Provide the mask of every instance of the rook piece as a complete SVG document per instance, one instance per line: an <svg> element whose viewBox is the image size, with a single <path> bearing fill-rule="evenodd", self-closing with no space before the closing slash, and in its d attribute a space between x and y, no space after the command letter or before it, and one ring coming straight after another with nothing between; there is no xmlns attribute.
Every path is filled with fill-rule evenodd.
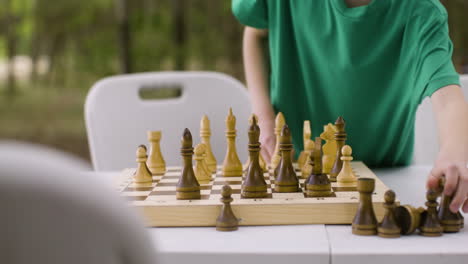
<svg viewBox="0 0 468 264"><path fill-rule="evenodd" d="M375 180L372 178L358 178L357 189L359 193L359 202L357 211L352 223L352 233L356 235L373 235L377 234L377 222L373 207L372 200L372 194L375 188Z"/></svg>
<svg viewBox="0 0 468 264"><path fill-rule="evenodd" d="M193 147L192 146L192 136L189 130L186 127L181 141L182 145L181 150L181 154L184 162L183 167L182 174L177 184L176 189L176 198L179 200L184 200L201 199L200 186L195 176L192 164Z"/></svg>
<svg viewBox="0 0 468 264"><path fill-rule="evenodd" d="M386 238L393 238L400 237L401 228L399 226L396 220L395 213L395 207L396 209L395 200L395 194L392 190L388 190L384 196L385 201L384 206L385 210L385 214L381 222L378 227L378 236Z"/></svg>
<svg viewBox="0 0 468 264"><path fill-rule="evenodd" d="M327 197L333 195L331 184L327 175L322 172L322 161L321 138L316 136L315 143L315 147L310 157L310 164L312 167L312 172L306 180L305 182L306 194L307 197Z"/></svg>
<svg viewBox="0 0 468 264"><path fill-rule="evenodd" d="M291 156L291 151L293 147L292 142L290 131L287 125L284 125L280 137L279 146L281 153L281 160L278 166L277 176L275 180L275 191L280 193L291 192L296 192L300 191L299 186L299 181L296 175L295 170L292 163Z"/></svg>
<svg viewBox="0 0 468 264"><path fill-rule="evenodd" d="M449 208L453 198L453 196L443 195L441 199L440 206L438 212L438 217L443 228L443 232L448 233L452 233L459 232L463 225L463 218L459 210L457 213L452 213ZM441 178L439 182L440 192L442 193L444 189L445 183L445 179Z"/></svg>
<svg viewBox="0 0 468 264"><path fill-rule="evenodd" d="M219 215L216 222L216 229L219 231L234 231L238 229L238 223L239 221L235 216L233 212L230 204L233 200L231 197L232 191L231 187L228 185L224 185L222 188L222 193L221 191L222 198L220 199L223 204Z"/></svg>
<svg viewBox="0 0 468 264"><path fill-rule="evenodd" d="M235 127L236 123L236 119L232 112L232 108L230 108L229 113L226 119L226 126L227 150L222 169L222 175L225 177L241 177L243 173L242 165L237 154L236 145L235 146L236 131Z"/></svg>
<svg viewBox="0 0 468 264"><path fill-rule="evenodd" d="M308 164L308 155L309 153L307 149L307 144L311 139L312 134L311 129L310 122L309 120L305 120L303 126L303 140L304 150L302 151L301 152L297 161L298 167L298 168L302 169L305 164Z"/></svg>
<svg viewBox="0 0 468 264"><path fill-rule="evenodd" d="M259 157L259 164L263 171L266 172L268 171L266 163L260 152ZM258 117L254 114L253 113L249 119L249 124L252 125L252 124L255 119L256 124L258 124ZM250 156L249 156L246 162L243 166L243 170L246 171L247 171L248 167L250 163Z"/></svg>
<svg viewBox="0 0 468 264"><path fill-rule="evenodd" d="M420 225L421 214L425 211L425 209L421 207L417 208L417 209L410 205L404 205L396 207L395 212L395 217L398 225L401 229L401 234L405 235L409 235L413 233Z"/></svg>
<svg viewBox="0 0 468 264"><path fill-rule="evenodd" d="M210 142L211 132L210 126L210 122L207 116L205 115L204 115L201 120L200 125L200 134L201 142L205 144L206 146L206 158L205 160L207 165L211 172L212 173L216 173L217 167L217 162L215 157L213 154Z"/></svg>
<svg viewBox="0 0 468 264"><path fill-rule="evenodd" d="M437 205L438 207L437 198L438 195L436 191L432 190L428 190L426 196L427 200L426 204L427 208L426 212L423 215L420 228L420 234L424 236L436 237L442 235L443 229L438 218L437 213Z"/></svg>
<svg viewBox="0 0 468 264"><path fill-rule="evenodd" d="M206 152L206 145L203 143L201 143L196 146L194 151L195 153L194 159L196 162L194 170L196 178L199 182L199 183L206 184L210 182L211 180L211 174L212 174L206 163L206 157L207 159Z"/></svg>
<svg viewBox="0 0 468 264"><path fill-rule="evenodd" d="M336 178L341 170L342 168L343 162L341 159L341 150L344 145L347 137L347 135L345 131L345 123L344 119L340 116L336 121L335 124L337 131L334 137L337 145L337 149L334 164L330 173L330 181L335 182L336 182Z"/></svg>
<svg viewBox="0 0 468 264"><path fill-rule="evenodd" d="M275 122L275 130L274 132L276 136L276 143L274 153L272 156L270 166L274 171L278 166L279 164L281 159L279 146L280 142L281 132L283 128L284 125L286 124L284 116L281 112L279 112L276 117Z"/></svg>
<svg viewBox="0 0 468 264"><path fill-rule="evenodd" d="M147 162L149 169L153 175L163 175L166 171L166 167L165 162L163 156L161 152L160 145L161 135L162 137L161 131L148 131L147 134L149 142L150 140L151 146L151 153Z"/></svg>
<svg viewBox="0 0 468 264"><path fill-rule="evenodd" d="M357 178L353 171L352 167L351 166L351 162L353 159L352 155L351 157L352 152L352 148L350 146L346 145L344 145L341 151L342 155L341 159L343 162L342 170L340 172L337 177L337 186L340 187L351 187L356 186L357 180Z"/></svg>
<svg viewBox="0 0 468 264"><path fill-rule="evenodd" d="M252 121L248 132L249 140L248 148L249 152L249 158L250 162L247 170L245 180L242 186L242 191L241 196L244 198L261 198L267 196L267 185L264 178L264 172L260 165L259 161L260 151L260 145L259 141L260 129L255 118L251 118Z"/></svg>
<svg viewBox="0 0 468 264"><path fill-rule="evenodd" d="M320 137L327 142L323 145L322 151L323 149L323 173L328 174L330 174L332 168L335 161L337 149L337 145L335 139L334 140L334 135L337 131L336 127L330 123L328 125L324 126L324 131L320 136Z"/></svg>
<svg viewBox="0 0 468 264"><path fill-rule="evenodd" d="M133 178L133 182L136 183L151 183L152 181L152 176L146 164L147 160L147 150L145 146L144 145L140 145L137 149L136 153L138 166Z"/></svg>
<svg viewBox="0 0 468 264"><path fill-rule="evenodd" d="M301 178L305 179L312 173L312 169L313 169L311 164L309 161L314 148L314 141L313 141L309 139L307 142L306 142L304 154L305 152L305 158L303 166L299 168L301 168Z"/></svg>

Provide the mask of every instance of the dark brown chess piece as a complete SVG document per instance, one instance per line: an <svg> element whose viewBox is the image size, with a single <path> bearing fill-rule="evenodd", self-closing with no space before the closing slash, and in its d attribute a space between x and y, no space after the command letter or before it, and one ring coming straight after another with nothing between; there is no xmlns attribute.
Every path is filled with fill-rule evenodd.
<svg viewBox="0 0 468 264"><path fill-rule="evenodd" d="M438 189L437 191L442 194L441 202L438 211L438 217L443 228L443 232L448 233L452 233L459 232L463 225L464 220L460 212L455 213L451 212L449 208L453 198L453 196L446 195L442 195L445 185L445 178L440 178L439 183Z"/></svg>
<svg viewBox="0 0 468 264"><path fill-rule="evenodd" d="M358 178L357 188L360 197L357 211L352 223L352 233L356 235L373 235L377 234L377 220L374 211L372 201L372 194L375 188L375 179L371 178Z"/></svg>
<svg viewBox="0 0 468 264"><path fill-rule="evenodd" d="M395 193L391 190L385 191L384 198L385 202L383 206L385 209L385 213L383 218L381 222L378 227L378 236L386 238L395 238L400 236L401 229L396 220L395 213L396 204L395 203Z"/></svg>
<svg viewBox="0 0 468 264"><path fill-rule="evenodd" d="M331 188L331 184L327 175L322 172L322 159L321 138L316 136L315 141L315 145L310 156L309 164L312 166L312 173L308 177L304 183L306 191L305 193L307 197L328 197L334 195Z"/></svg>
<svg viewBox="0 0 468 264"><path fill-rule="evenodd" d="M420 230L420 234L424 236L436 237L442 235L443 229L442 225L440 223L437 213L437 208L438 204L437 201L438 193L433 190L428 190L426 196L427 200L426 204L427 208L426 212L422 215Z"/></svg>
<svg viewBox="0 0 468 264"><path fill-rule="evenodd" d="M182 174L177 184L176 189L176 198L179 200L184 200L201 199L200 186L195 176L192 163L192 157L194 153L192 145L192 136L189 130L186 128L184 131L183 136L181 142L182 145L181 150L181 154L184 162L183 167Z"/></svg>
<svg viewBox="0 0 468 264"><path fill-rule="evenodd" d="M252 118L251 125L248 132L249 140L248 151L249 149L249 164L246 172L245 181L243 182L241 196L244 198L262 198L268 196L267 189L267 185L264 176L263 170L260 165L260 160L259 158L260 154L261 146L259 142L260 129L257 123L256 118Z"/></svg>
<svg viewBox="0 0 468 264"><path fill-rule="evenodd" d="M299 181L296 174L292 162L291 155L292 147L293 149L291 134L288 126L284 125L281 132L279 146L281 154L281 160L278 166L277 176L275 180L275 191L280 193L291 192L296 192L300 191L299 185Z"/></svg>
<svg viewBox="0 0 468 264"><path fill-rule="evenodd" d="M420 226L421 218L421 214L426 211L423 207L416 208L410 205L402 205L395 208L395 215L397 222L401 229L401 234L405 235L409 235L413 233Z"/></svg>
<svg viewBox="0 0 468 264"><path fill-rule="evenodd" d="M222 193L221 191L222 198L220 199L223 204L219 215L216 222L216 229L219 231L234 231L238 229L238 224L239 220L236 217L233 212L230 203L234 200L231 198L232 192L232 188L228 185L224 185L222 188Z"/></svg>
<svg viewBox="0 0 468 264"><path fill-rule="evenodd" d="M337 132L335 132L335 138L337 146L337 149L335 162L330 173L330 181L332 182L336 182L336 179L341 170L343 165L343 161L341 159L342 153L341 151L345 143L347 136L346 132L345 131L345 123L344 119L340 116L335 122L335 125L337 129Z"/></svg>

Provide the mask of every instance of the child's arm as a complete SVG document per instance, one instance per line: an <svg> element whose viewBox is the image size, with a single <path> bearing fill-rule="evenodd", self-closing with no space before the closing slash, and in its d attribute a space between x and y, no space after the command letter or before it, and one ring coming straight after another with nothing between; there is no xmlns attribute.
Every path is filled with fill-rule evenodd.
<svg viewBox="0 0 468 264"><path fill-rule="evenodd" d="M451 85L440 89L433 94L431 98L433 105L433 109L436 117L438 128L440 148L438 156L427 182L428 188L437 188L439 178L445 176L446 181L444 194L450 195L455 194L450 208L452 212L456 212L463 205L463 212L468 212L468 201L466 201L468 194L468 171L467 167L468 159L468 104L464 97L461 88L455 85Z"/></svg>
<svg viewBox="0 0 468 264"><path fill-rule="evenodd" d="M268 77L266 66L264 43L268 35L268 31L250 27L246 27L244 32L243 41L243 54L245 73L248 88L254 113L258 116L261 132L260 141L262 145L262 154L268 163L269 162L274 151L275 141L275 137L273 132L274 126L274 112L269 98Z"/></svg>

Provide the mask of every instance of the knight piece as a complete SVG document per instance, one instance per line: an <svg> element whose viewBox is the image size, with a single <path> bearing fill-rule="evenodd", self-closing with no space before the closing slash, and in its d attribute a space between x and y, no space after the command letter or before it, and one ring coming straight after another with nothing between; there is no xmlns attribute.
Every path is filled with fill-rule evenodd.
<svg viewBox="0 0 468 264"><path fill-rule="evenodd" d="M331 184L327 175L322 172L322 161L321 138L316 136L315 143L315 147L310 156L309 162L312 167L312 172L306 180L304 184L305 184L306 194L307 197L326 197L333 196L332 187L331 189Z"/></svg>
<svg viewBox="0 0 468 264"><path fill-rule="evenodd" d="M282 129L286 123L284 116L280 111L276 116L275 121L275 130L274 132L276 136L276 143L274 153L271 158L271 162L270 165L271 169L275 170L278 166L280 162L281 159L279 146L280 142L281 133Z"/></svg>
<svg viewBox="0 0 468 264"><path fill-rule="evenodd" d="M205 115L204 115L201 120L200 125L200 134L201 142L205 144L206 145L206 149L205 154L206 154L206 158L205 160L207 165L211 172L212 173L216 173L217 167L217 161L212 151L210 140L211 134L210 122L207 116Z"/></svg>
<svg viewBox="0 0 468 264"><path fill-rule="evenodd" d="M312 172L312 166L310 162L310 157L312 154L315 145L313 140L308 140L306 143L305 149L304 154L305 152L304 162L303 166L298 168L301 168L301 178L306 179Z"/></svg>
<svg viewBox="0 0 468 264"><path fill-rule="evenodd" d="M308 143L311 139L312 134L311 129L310 122L309 120L305 120L303 126L303 148L305 148L301 152L297 161L298 167L298 168L302 168L304 165L308 163L308 158L307 141Z"/></svg>
<svg viewBox="0 0 468 264"><path fill-rule="evenodd" d="M337 131L336 127L332 124L330 123L324 126L324 131L320 136L320 137L327 142L322 146L323 156L323 173L327 174L331 174L330 173L335 162L337 147L334 135Z"/></svg>

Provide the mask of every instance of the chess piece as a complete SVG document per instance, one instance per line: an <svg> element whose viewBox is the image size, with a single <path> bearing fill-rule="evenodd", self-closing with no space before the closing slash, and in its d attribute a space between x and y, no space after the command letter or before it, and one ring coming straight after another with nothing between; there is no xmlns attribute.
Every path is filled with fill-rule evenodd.
<svg viewBox="0 0 468 264"><path fill-rule="evenodd" d="M299 168L301 169L304 165L304 164L308 164L308 154L309 154L306 147L307 141L308 143L311 139L312 134L311 129L310 122L309 120L305 120L303 126L303 141L304 149L300 154L297 161L298 167Z"/></svg>
<svg viewBox="0 0 468 264"><path fill-rule="evenodd" d="M186 128L183 135L181 142L182 146L181 149L181 153L183 160L183 165L182 174L177 184L176 189L176 198L179 200L188 200L201 199L200 186L195 176L195 174L192 165L192 157L193 153L192 140L192 136L189 130Z"/></svg>
<svg viewBox="0 0 468 264"><path fill-rule="evenodd" d="M352 225L352 233L356 235L364 235L364 236L377 234L377 220L374 211L372 201L372 194L375 188L375 180L372 178L358 178L357 189L359 193L359 202L356 214L353 220Z"/></svg>
<svg viewBox="0 0 468 264"><path fill-rule="evenodd" d="M152 176L146 164L147 160L147 150L145 146L144 145L140 145L137 149L136 153L138 166L135 173L133 177L133 182L136 183L151 183L152 181Z"/></svg>
<svg viewBox="0 0 468 264"><path fill-rule="evenodd" d="M232 192L232 188L228 185L224 185L222 188L222 193L221 191L222 198L220 199L223 204L219 215L216 222L216 230L221 231L234 231L238 229L238 223L239 221L234 214L231 207L231 202L234 200L231 198Z"/></svg>
<svg viewBox="0 0 468 264"><path fill-rule="evenodd" d="M194 170L196 179L199 183L206 184L210 182L211 180L211 176L212 174L206 162L207 157L206 152L207 147L204 143L200 143L195 147L194 154L194 159L196 162Z"/></svg>
<svg viewBox="0 0 468 264"><path fill-rule="evenodd" d="M400 237L401 228L399 226L395 216L395 207L396 209L395 200L395 194L392 190L388 190L384 195L385 203L384 202L385 213L383 218L381 222L378 227L378 236L386 238L393 238Z"/></svg>
<svg viewBox="0 0 468 264"><path fill-rule="evenodd" d="M260 145L259 141L260 129L255 118L253 118L248 132L249 140L248 148L249 152L249 158L250 162L246 172L244 183L242 185L242 189L241 196L244 198L260 198L267 197L267 185L264 176L264 170L261 168L259 160L260 152Z"/></svg>
<svg viewBox="0 0 468 264"><path fill-rule="evenodd" d="M352 153L352 148L348 145L344 145L341 151L342 155L341 159L343 162L342 170L341 170L337 177L337 186L340 187L352 187L356 186L357 182L357 178L353 171L352 167L351 166L351 160L353 160Z"/></svg>
<svg viewBox="0 0 468 264"><path fill-rule="evenodd" d="M278 166L279 164L281 159L279 145L282 130L284 125L286 124L284 116L280 111L276 116L275 121L275 130L274 132L276 136L276 143L273 155L272 156L270 164L270 166L274 171Z"/></svg>
<svg viewBox="0 0 468 264"><path fill-rule="evenodd" d="M347 137L347 135L345 131L345 123L344 119L340 116L336 121L335 124L337 131L334 136L336 142L337 148L334 165L333 166L331 171L330 172L330 181L335 182L336 182L336 178L341 170L342 168L343 161L341 159L341 150L344 145L345 145L345 141Z"/></svg>
<svg viewBox="0 0 468 264"><path fill-rule="evenodd" d="M212 173L216 173L217 169L217 161L212 151L210 140L211 135L210 122L207 116L205 115L204 115L201 120L200 125L200 134L201 142L205 144L206 145L206 149L205 154L206 154L206 158L205 160L207 165L211 172Z"/></svg>
<svg viewBox="0 0 468 264"><path fill-rule="evenodd" d="M232 108L230 108L229 113L226 119L226 127L227 149L225 159L224 158L222 169L222 175L225 177L241 177L243 173L242 165L237 154L236 145L235 146L236 131L235 127L236 123L236 119L232 112Z"/></svg>
<svg viewBox="0 0 468 264"><path fill-rule="evenodd" d="M149 142L150 140L151 146L151 152L149 158L147 162L149 169L153 175L163 175L166 171L166 165L163 156L161 152L160 145L161 135L162 137L161 131L148 131L147 134Z"/></svg>
<svg viewBox="0 0 468 264"><path fill-rule="evenodd" d="M331 184L327 175L322 172L322 158L321 139L320 137L316 137L313 151L310 157L310 163L312 167L312 172L306 180L304 184L305 184L306 194L307 197L328 197L333 195Z"/></svg>
<svg viewBox="0 0 468 264"><path fill-rule="evenodd" d="M438 207L437 198L437 192L433 190L428 190L426 196L427 200L426 205L427 209L425 213L422 218L420 229L420 234L424 236L428 236L433 237L441 236L443 231L443 227L441 225L437 215L437 205Z"/></svg>
<svg viewBox="0 0 468 264"><path fill-rule="evenodd" d="M438 210L438 217L443 228L443 232L448 233L452 233L459 232L463 225L463 218L459 210L457 213L452 213L449 208L453 198L453 196L445 195L442 195L445 186L445 178L440 178L437 192L442 194L441 202L440 201L440 206Z"/></svg>
<svg viewBox="0 0 468 264"><path fill-rule="evenodd" d="M264 172L268 172L267 165L263 157L260 152L259 157L259 164L262 169ZM249 119L249 124L252 125L254 120L255 120L256 124L258 124L258 117L254 114L253 113ZM247 171L248 167L250 163L250 155L247 160L243 166L243 171Z"/></svg>
<svg viewBox="0 0 468 264"><path fill-rule="evenodd" d="M312 168L313 170L311 163L309 162L310 158L310 157L314 148L314 141L313 141L309 139L306 143L304 153L305 153L304 162L303 166L299 168L301 168L301 178L306 179L312 172Z"/></svg>
<svg viewBox="0 0 468 264"><path fill-rule="evenodd" d="M443 232L448 233L452 233L459 232L462 227L463 218L459 217L462 215L461 214L460 212L454 213L451 212L449 208L450 204L452 201L452 196L444 195L443 194L438 212L438 217L442 226L443 230Z"/></svg>
<svg viewBox="0 0 468 264"><path fill-rule="evenodd" d="M324 131L320 136L320 137L327 142L322 146L323 156L323 173L328 174L330 174L332 168L335 161L337 149L337 145L335 139L334 140L334 135L337 131L336 127L330 123L328 125L324 126Z"/></svg>
<svg viewBox="0 0 468 264"><path fill-rule="evenodd" d="M401 229L401 234L405 235L409 235L415 232L418 227L419 227L421 219L421 214L426 210L422 207L416 208L410 205L403 205L395 208L395 217L398 225Z"/></svg>
<svg viewBox="0 0 468 264"><path fill-rule="evenodd" d="M281 160L278 166L277 176L275 180L275 186L274 190L281 193L290 192L296 192L300 191L299 185L299 181L296 175L295 170L292 163L292 159L291 152L293 147L292 140L289 127L285 124L280 135L279 147L281 152Z"/></svg>

